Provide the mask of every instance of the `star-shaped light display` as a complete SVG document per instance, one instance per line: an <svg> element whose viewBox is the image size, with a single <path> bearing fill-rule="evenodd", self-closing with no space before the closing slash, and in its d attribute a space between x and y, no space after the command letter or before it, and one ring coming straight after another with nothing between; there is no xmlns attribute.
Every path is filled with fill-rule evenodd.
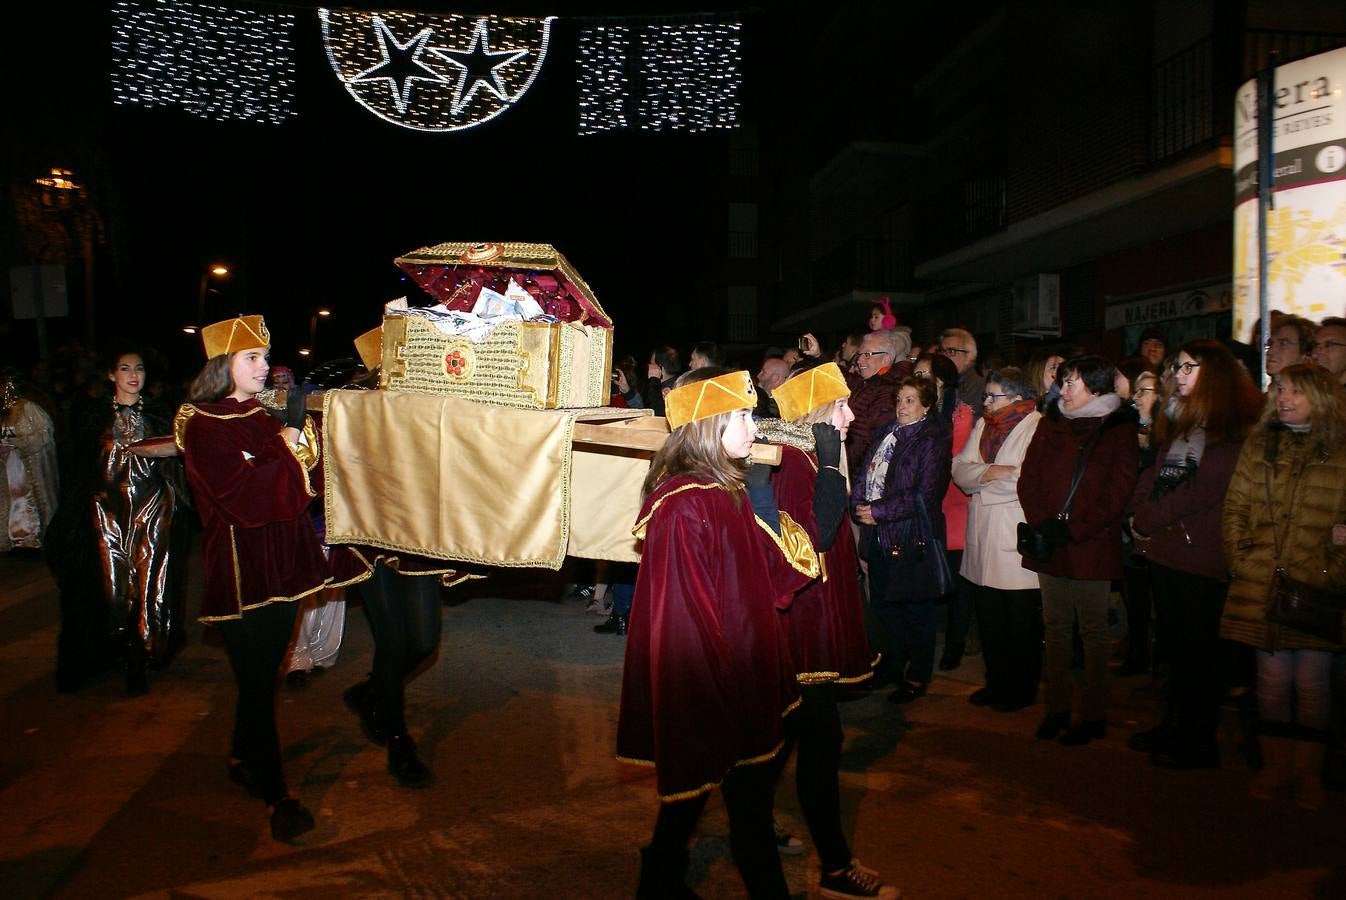
<svg viewBox="0 0 1346 900"><path fill-rule="evenodd" d="M473 96L481 85L502 101L509 101L508 90L499 72L500 69L528 55L528 50L508 50L490 51L488 41L487 20L481 17L474 25L471 39L467 51L453 50L445 48L430 48L433 52L461 70L456 86L452 112L457 116L471 101Z"/></svg>
<svg viewBox="0 0 1346 900"><path fill-rule="evenodd" d="M420 58L434 30L425 27L404 43L399 42L384 20L375 14L372 19L382 59L379 63L354 77L350 82L386 81L392 92L394 103L399 113L403 114L407 112L413 84L416 80L443 82L448 80L443 75L421 62Z"/></svg>
<svg viewBox="0 0 1346 900"><path fill-rule="evenodd" d="M411 129L439 132L461 130L490 120L515 104L533 83L545 58L552 19L494 16L432 15L392 10L375 12L347 9L319 9L319 16L329 61L350 94L365 108L386 121Z"/></svg>

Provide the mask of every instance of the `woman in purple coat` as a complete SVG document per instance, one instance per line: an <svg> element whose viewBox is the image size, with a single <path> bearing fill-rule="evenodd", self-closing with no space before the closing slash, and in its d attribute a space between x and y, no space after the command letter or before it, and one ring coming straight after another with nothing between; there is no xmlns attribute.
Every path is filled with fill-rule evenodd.
<svg viewBox="0 0 1346 900"><path fill-rule="evenodd" d="M907 579L896 577L899 551L918 518L918 502L923 502L935 538L944 540L945 526L941 505L950 479L951 439L947 427L929 414L937 401L937 386L929 379L909 377L899 383L896 420L876 435L861 467L853 476L852 505L855 517L862 525L861 546L869 567L871 608L884 630L890 647L888 667L899 686L888 699L904 704L925 694L934 666L935 596L913 596Z"/></svg>

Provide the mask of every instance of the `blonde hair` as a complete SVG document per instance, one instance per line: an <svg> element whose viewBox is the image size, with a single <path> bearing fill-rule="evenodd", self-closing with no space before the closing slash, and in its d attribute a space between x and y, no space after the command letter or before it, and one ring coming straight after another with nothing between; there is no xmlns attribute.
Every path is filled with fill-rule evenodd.
<svg viewBox="0 0 1346 900"><path fill-rule="evenodd" d="M702 476L723 486L737 497L744 486L745 462L731 458L723 447L722 436L731 418L737 410L690 422L675 429L655 455L642 487L642 496L646 496L666 480L685 474ZM727 374L732 370L711 366L685 373L677 379L677 387Z"/></svg>
<svg viewBox="0 0 1346 900"><path fill-rule="evenodd" d="M1346 401L1340 383L1327 369L1312 363L1297 363L1284 368L1274 377L1278 382L1286 380L1308 398L1310 406L1310 434L1319 448L1329 453L1346 443ZM1276 392L1273 388L1267 395L1267 400L1257 426L1258 430L1265 430L1271 423L1279 421Z"/></svg>

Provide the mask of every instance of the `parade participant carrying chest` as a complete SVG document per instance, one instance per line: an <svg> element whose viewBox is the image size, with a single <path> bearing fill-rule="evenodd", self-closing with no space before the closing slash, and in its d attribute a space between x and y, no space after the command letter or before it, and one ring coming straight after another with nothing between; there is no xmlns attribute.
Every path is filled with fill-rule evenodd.
<svg viewBox="0 0 1346 900"><path fill-rule="evenodd" d="M783 736L782 716L799 698L789 647L779 608L789 605L795 592L818 574L818 561L806 533L787 516L777 513L767 484L745 485L745 465L757 430L749 414L757 399L749 373L707 367L685 374L666 400L672 434L652 461L644 502L635 531L644 541L628 633L618 733L618 758L655 768L661 805L653 841L643 852L640 894L655 892L683 879L687 863L686 846L711 789L721 785L729 815L732 853L752 896L787 896L771 821L772 793Z"/></svg>
<svg viewBox="0 0 1346 900"><path fill-rule="evenodd" d="M295 601L322 589L332 578L306 510L317 493L309 478L319 459L318 435L304 412L302 392L292 390L285 423L277 422L255 398L265 388L268 371L269 333L260 315L219 322L201 330L208 362L191 386L188 402L181 407L174 422L174 438L185 459L186 472L203 524L202 552L205 588L200 620L215 625L223 638L239 691L229 769L230 778L266 802L271 810L271 834L284 841L313 828L312 814L287 792L274 710L277 679L292 634L297 608Z"/></svg>

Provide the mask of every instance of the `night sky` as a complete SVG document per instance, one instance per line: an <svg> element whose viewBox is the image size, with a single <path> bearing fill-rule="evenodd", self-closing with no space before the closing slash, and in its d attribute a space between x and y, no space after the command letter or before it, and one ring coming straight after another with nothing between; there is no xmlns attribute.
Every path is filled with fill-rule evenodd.
<svg viewBox="0 0 1346 900"><path fill-rule="evenodd" d="M692 310L723 297L698 289L697 262L722 257L726 197L707 188L726 164L727 133L576 135L575 45L581 20L567 16L621 14L612 4L516 4L498 10L518 15L559 14L542 74L518 104L483 126L460 132L424 135L381 121L355 103L329 67L315 11L298 8L296 118L283 125L203 121L177 110L113 106L109 76L111 21L105 5L57 1L21 11L8 32L20 47L4 59L6 106L17 126L6 146L9 184L24 184L54 165L70 168L90 188L106 224L107 244L98 250L96 267L97 343L129 335L166 353L183 376L200 364L198 343L179 330L195 320L200 274L208 263L223 262L235 273L208 295L207 322L241 312L264 312L272 328L275 362L295 362L316 307L330 307L336 315L319 326L317 359L351 354L350 338L377 324L382 302L407 293L414 304L429 300L391 264L396 255L440 241L531 240L555 245L585 277L616 322L618 352L643 352L659 338L660 308L679 303ZM844 93L879 69L892 81L903 61L865 51L834 64L800 58L795 85L779 80L781 34L807 39L818 22L734 4L699 3L678 13L741 10L745 28L744 122L799 112L793 133L813 134L819 154L846 135L825 118L792 105L791 91ZM73 319L51 322L52 345L83 334L80 285L71 286ZM0 321L28 355L35 354L32 322ZM2 242L7 267L26 264L10 222ZM874 47L891 46L881 34L863 37ZM819 70L828 74L827 84L809 81Z"/></svg>

